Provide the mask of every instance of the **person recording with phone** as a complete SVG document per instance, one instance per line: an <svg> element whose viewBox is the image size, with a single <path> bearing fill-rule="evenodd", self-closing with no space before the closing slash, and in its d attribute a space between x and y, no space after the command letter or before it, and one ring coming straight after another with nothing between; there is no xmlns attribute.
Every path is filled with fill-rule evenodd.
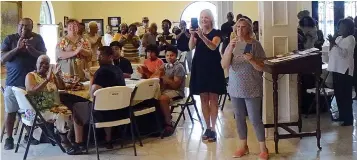
<svg viewBox="0 0 357 160"><path fill-rule="evenodd" d="M257 138L259 142L260 150L259 159L268 159L268 152L265 141L265 132L264 125L262 121L262 109L263 83L262 72L264 65L263 61L266 57L264 50L259 42L253 38L253 30L252 23L248 20L244 18L240 18L234 27L234 32L236 36L230 43L226 49L221 62L223 68L229 68L229 75L228 92L231 97L232 105L233 105L238 134L241 142L237 150L234 154L234 157L238 158L250 153L247 144L247 134L246 115L248 111L249 120L250 120L255 130Z"/></svg>
<svg viewBox="0 0 357 160"><path fill-rule="evenodd" d="M223 69L220 63L221 57L219 50L219 46L221 41L221 35L219 31L213 28L214 26L214 18L212 12L208 9L201 11L199 23L200 23L200 28L198 25L198 21L191 21L191 24L189 46L190 50L195 49L195 52L192 63L190 86L190 93L194 95L200 95L203 115L207 126L205 133L202 135L202 139L211 142L216 142L216 121L218 114L218 96L222 94L226 93L226 89L224 73Z"/></svg>

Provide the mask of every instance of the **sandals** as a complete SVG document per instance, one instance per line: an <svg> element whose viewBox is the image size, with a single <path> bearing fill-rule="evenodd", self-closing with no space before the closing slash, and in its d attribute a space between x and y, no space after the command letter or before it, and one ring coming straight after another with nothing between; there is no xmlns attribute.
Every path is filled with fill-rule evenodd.
<svg viewBox="0 0 357 160"><path fill-rule="evenodd" d="M248 146L244 146L246 147L239 149L234 153L233 158L240 158L248 154L249 154L249 150Z"/></svg>
<svg viewBox="0 0 357 160"><path fill-rule="evenodd" d="M267 148L266 152L261 152L259 155L259 160L268 160L269 159L269 155L268 150Z"/></svg>

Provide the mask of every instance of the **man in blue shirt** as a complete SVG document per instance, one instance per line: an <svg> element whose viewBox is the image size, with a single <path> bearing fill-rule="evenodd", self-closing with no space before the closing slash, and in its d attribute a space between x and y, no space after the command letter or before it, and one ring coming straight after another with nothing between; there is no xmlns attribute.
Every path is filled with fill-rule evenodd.
<svg viewBox="0 0 357 160"><path fill-rule="evenodd" d="M12 133L14 125L16 118L16 114L19 109L15 96L10 88L13 86L24 88L25 86L25 78L28 73L35 70L37 58L41 55L46 54L46 48L43 40L41 36L37 34L32 32L33 26L33 21L29 18L22 18L17 27L18 28L17 33L9 35L5 38L1 46L1 63L6 65L7 73L6 82L6 86L4 91L4 95L5 111L8 115L5 121L5 124L8 138L6 139L4 147L5 150L10 150L14 148L14 141L12 137Z"/></svg>

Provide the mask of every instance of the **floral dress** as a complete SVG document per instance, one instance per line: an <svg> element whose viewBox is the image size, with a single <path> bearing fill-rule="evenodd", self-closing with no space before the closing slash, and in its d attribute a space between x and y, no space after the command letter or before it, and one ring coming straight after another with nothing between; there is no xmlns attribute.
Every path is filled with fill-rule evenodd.
<svg viewBox="0 0 357 160"><path fill-rule="evenodd" d="M59 93L53 79L51 81L47 83L46 87L43 88L43 90L36 93L32 94L29 95L29 99L34 103L38 110L44 118L46 120L56 120L55 123L56 128L62 133L68 132L67 131L67 125L69 121L68 116L66 119L66 115L49 112L52 107L60 105ZM29 121L33 121L35 117L36 111L27 109L22 117ZM35 78L37 85L38 85L42 83L47 79L41 77L38 73L34 72L29 73L32 74Z"/></svg>
<svg viewBox="0 0 357 160"><path fill-rule="evenodd" d="M78 48L77 47L82 45L83 48L87 50L91 50L90 44L88 40L84 38L83 37L79 38L77 42L73 42L66 37L60 38L60 42L57 46L57 61L61 66L61 68L62 72L66 75L73 76L79 76L79 77L83 82L85 80L85 76L83 70L84 69L89 69L88 66L88 62L91 61L91 56L85 57L79 54L75 56L65 59L59 59L58 57L58 53L61 51L74 51Z"/></svg>

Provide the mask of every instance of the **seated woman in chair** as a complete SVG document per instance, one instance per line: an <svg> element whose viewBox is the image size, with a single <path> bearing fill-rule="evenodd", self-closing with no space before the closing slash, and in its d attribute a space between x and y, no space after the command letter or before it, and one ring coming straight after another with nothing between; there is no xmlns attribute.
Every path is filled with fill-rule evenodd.
<svg viewBox="0 0 357 160"><path fill-rule="evenodd" d="M38 112L39 111L46 121L54 123L61 136L62 142L66 145L70 144L68 140L64 134L68 132L67 126L69 123L69 117L66 117L67 112L67 108L64 106L58 107L54 107L60 105L58 89L65 89L65 84L60 77L61 72L59 66L54 67L50 65L50 58L46 55L41 55L38 59L36 65L36 70L27 74L25 81L26 90L30 96L30 100L36 105L32 107L37 107ZM24 116L26 120L33 121L36 114L34 110L26 110Z"/></svg>
<svg viewBox="0 0 357 160"><path fill-rule="evenodd" d="M180 99L184 97L185 97L184 89L185 87L185 74L186 76L185 70L182 64L177 60L177 56L178 52L177 48L173 46L168 46L166 49L166 59L168 63L163 65L162 66L159 70L157 75L160 75L161 93L161 95L159 99L160 105L160 107L165 119L165 125L164 136L170 136L173 132L173 127L171 123L170 102Z"/></svg>

